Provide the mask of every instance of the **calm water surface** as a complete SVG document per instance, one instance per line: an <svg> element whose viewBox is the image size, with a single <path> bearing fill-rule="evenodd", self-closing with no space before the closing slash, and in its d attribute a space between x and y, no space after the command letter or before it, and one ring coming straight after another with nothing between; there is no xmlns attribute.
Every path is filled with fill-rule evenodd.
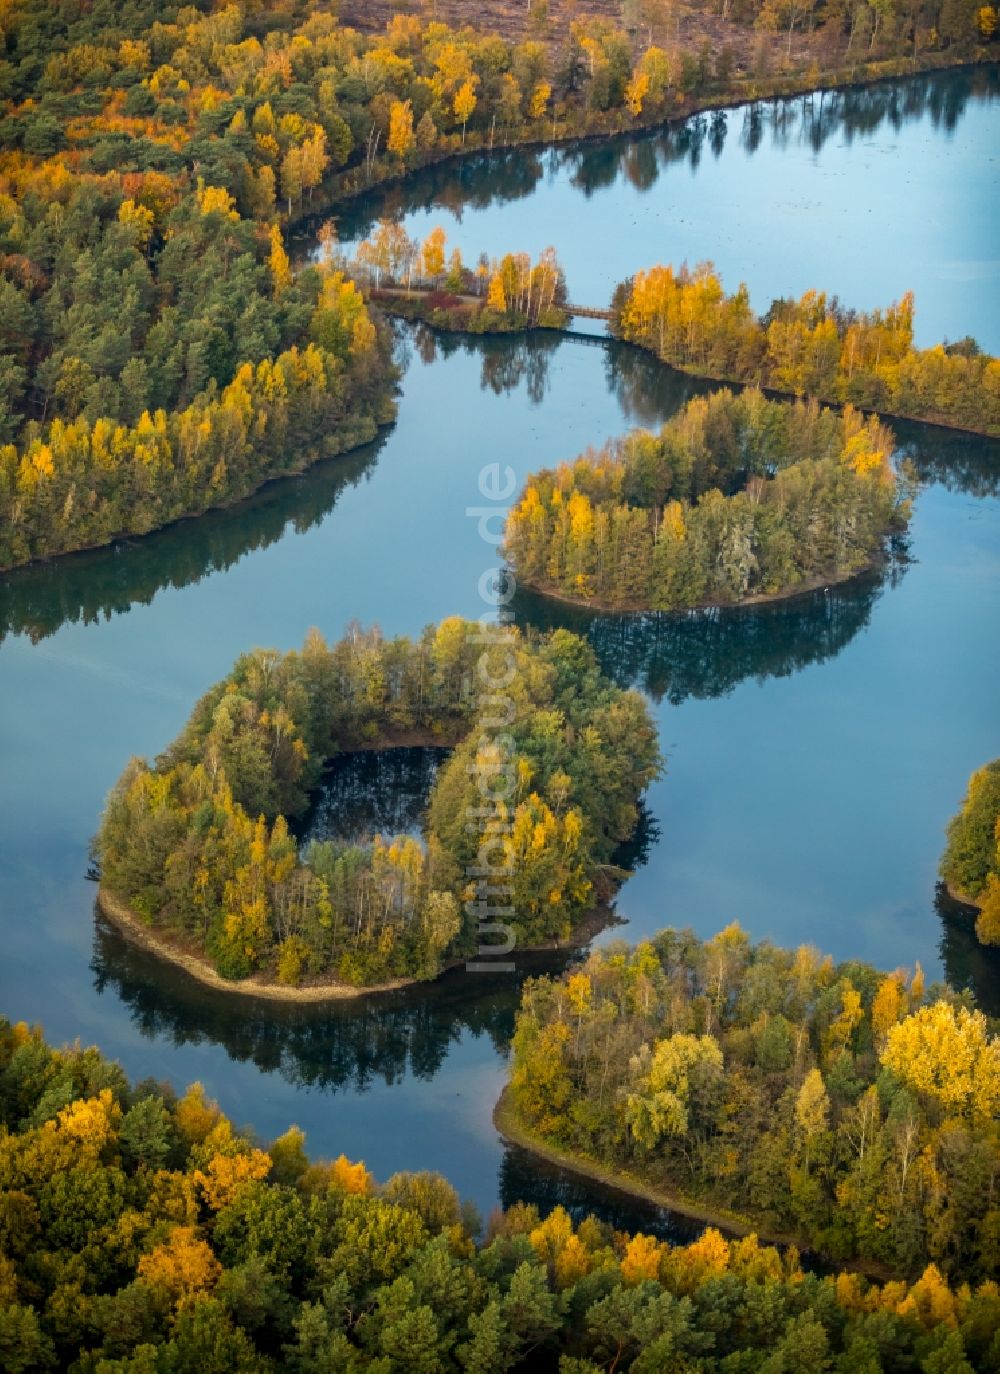
<svg viewBox="0 0 1000 1374"><path fill-rule="evenodd" d="M178 731L196 697L250 645L297 646L311 624L335 638L351 618L406 633L449 613L479 614L478 579L493 561L467 513L484 462L510 463L518 475L677 409L695 386L629 349L568 339L458 344L407 331L401 342L407 361L397 425L373 447L271 488L244 506L111 550L25 571L0 581L0 790L5 840L0 862L0 1005L7 1015L41 1021L52 1039L96 1041L135 1075L204 1083L232 1116L271 1137L296 1120L316 1153L363 1157L381 1177L399 1168L438 1168L484 1209L518 1196L601 1205L622 1219L621 1204L504 1154L490 1124L517 998L517 983L460 974L435 987L329 1009L281 1008L216 997L132 948L93 918L86 850L105 795L131 754L155 755ZM944 826L973 767L997 754L997 615L1000 580L1000 446L934 430L897 427L924 478L908 552L878 577L767 609L671 618L597 617L521 596L515 608L522 623L565 623L589 635L609 672L646 690L658 719L669 772L649 793L649 852L619 897L629 939L674 922L707 935L736 918L756 937L815 942L838 957L861 956L887 967L920 959L931 975L972 983L983 1002L1000 1010L997 961L976 946L960 916L935 898L935 868ZM955 179L937 201L960 197L960 165L988 187L998 106L950 79L928 87L914 116L831 137L805 160L842 169L853 251L841 265L816 241L809 276L829 266L845 299L868 304L868 216L875 156L922 184L927 146ZM327 834L344 800L361 829L395 818L412 828L434 763L429 759L335 776L312 821ZM623 245L603 237L616 198L622 215L636 190L616 172L575 214L573 252L625 256ZM540 244L553 237L548 179L484 208L501 242L533 246L513 231L534 211ZM735 134L736 112L719 161L787 168L789 194L800 195L801 136L781 148L766 133L752 155ZM705 215L711 148L693 176L689 161L665 162L648 190L650 207L674 178L683 177L689 214ZM931 226L908 278L926 303L951 257ZM984 324L997 315L997 278L984 275L973 293ZM775 234L747 225L746 262L773 254ZM386 776L397 794L383 803L374 795ZM673 212L663 198L663 233Z"/></svg>
<svg viewBox="0 0 1000 1374"><path fill-rule="evenodd" d="M467 258L557 247L573 302L604 306L617 282L651 264L714 261L730 291L746 281L754 307L764 312L772 299L820 288L858 310L885 306L911 288L917 295L916 335L921 346L973 334L987 351L1000 352L1000 244L996 235L1000 158L996 137L999 78L995 68L918 78L705 114L669 130L542 151L506 150L430 170L354 204L340 216L342 238L363 237L379 214L403 215L409 232L422 238L438 223Z"/></svg>

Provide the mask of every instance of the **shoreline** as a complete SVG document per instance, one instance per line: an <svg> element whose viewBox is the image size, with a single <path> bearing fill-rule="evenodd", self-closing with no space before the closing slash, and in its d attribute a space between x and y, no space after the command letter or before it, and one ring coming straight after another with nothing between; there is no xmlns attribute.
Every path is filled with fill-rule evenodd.
<svg viewBox="0 0 1000 1374"><path fill-rule="evenodd" d="M963 892L946 881L944 885L949 896L957 903L967 908L971 911L982 912L982 902L968 894Z"/></svg>
<svg viewBox="0 0 1000 1374"><path fill-rule="evenodd" d="M180 514L145 531L118 531L104 539L62 551L39 555L20 562L0 566L0 578L31 567L41 567L113 547L118 544L142 541L209 514L233 510L250 501L272 484L303 476L313 468L324 462L331 462L348 456L373 443L396 424L396 398L399 394L399 378L386 398L392 405L393 413L390 419L375 422L375 428L371 436L327 452L317 452L311 457L306 454L303 461L285 470L264 477L250 490L239 496L206 506L199 510Z"/></svg>
<svg viewBox="0 0 1000 1374"><path fill-rule="evenodd" d="M622 345L633 348L654 359L662 366L682 376L727 387L756 388L766 396L789 400L816 401L822 406L841 412L850 404L858 413L889 421L895 421L937 428L955 433L965 434L990 441L1000 441L1000 431L971 427L937 416L916 415L911 413L852 402L846 402L815 393L799 396L795 392L781 390L758 380L702 371L660 357L656 350L636 340L614 333L609 320L608 339ZM562 333L572 337L574 331L563 329Z"/></svg>
<svg viewBox="0 0 1000 1374"><path fill-rule="evenodd" d="M701 371L661 358L655 350L641 343L614 333L611 320L606 321L608 328L606 334L584 333L570 327L572 320L589 318L571 315L562 325L523 324L504 329L477 330L432 320L419 313L410 314L387 303L383 289L370 294L372 301L386 316L410 324L421 324L435 333L471 338L500 339L537 334L551 334L567 340L582 340L633 349L651 358L661 367L680 376L724 388L757 389L766 397L791 401L815 399L822 406L841 413L848 403L859 413L881 419L939 429L1000 443L1000 431L974 428L942 417L928 417L815 395L806 397L749 379Z"/></svg>
<svg viewBox="0 0 1000 1374"><path fill-rule="evenodd" d="M873 1261L862 1260L835 1261L814 1248L803 1237L758 1225L744 1215L685 1198L682 1194L668 1192L630 1173L604 1165L588 1156L579 1155L551 1143L536 1135L520 1121L513 1106L508 1082L504 1087L492 1113L491 1120L503 1144L516 1146L531 1155L577 1176L588 1179L691 1220L715 1227L736 1237L755 1235L762 1243L782 1247L794 1247L800 1252L814 1255L824 1263L843 1270L856 1272L882 1283L895 1277L894 1271Z"/></svg>
<svg viewBox="0 0 1000 1374"><path fill-rule="evenodd" d="M175 941L153 931L119 896L100 884L95 902L96 909L119 933L143 950L179 968L197 982L215 991L278 1002L308 1004L354 1000L409 989L422 984L432 985L477 957L471 954L446 964L431 978L404 977L377 984L357 986L337 981L298 985L287 985L253 976L235 980L224 979L208 961L184 949ZM600 904L587 911L567 938L519 948L519 953L528 955L580 949L603 930L617 923L608 904Z"/></svg>
<svg viewBox="0 0 1000 1374"><path fill-rule="evenodd" d="M519 578L516 567L511 567L518 585L537 595L584 610L589 610L605 615L647 616L651 615L680 616L698 612L719 611L737 611L748 607L780 603L811 595L817 591L843 585L877 571L885 563L885 553L881 552L864 566L847 573L813 578L784 591L757 594L732 602L710 601L668 609L655 609L649 606L617 605L598 598L584 599L565 592Z"/></svg>
<svg viewBox="0 0 1000 1374"><path fill-rule="evenodd" d="M383 188L395 188L417 173L497 152L540 150L574 144L590 144L638 133L653 133L677 128L698 115L716 112L729 112L755 105L841 91L866 89L886 82L966 69L971 71L995 67L1000 59L981 46L976 55L951 57L938 53L924 59L900 56L883 58L817 72L810 81L808 70L788 76L784 85L781 77L743 78L741 89L695 101L685 108L666 115L661 110L649 118L630 118L620 108L605 125L594 119L591 129L571 130L552 124L550 136L530 136L491 144L483 135L461 147L443 151L410 168L379 170L362 185L348 185L350 177L363 174L361 166L335 174L333 190L320 197L320 205L284 219L292 235L309 235L333 207L358 200Z"/></svg>
<svg viewBox="0 0 1000 1374"><path fill-rule="evenodd" d="M350 1000L360 996L396 991L426 980L413 978L392 980L382 984L359 987L340 982L298 986L266 982L255 977L233 980L224 979L208 962L182 949L174 942L154 933L117 895L112 893L102 883L99 887L95 905L102 915L125 936L141 948L178 967L199 982L215 990L270 1000L305 1003Z"/></svg>

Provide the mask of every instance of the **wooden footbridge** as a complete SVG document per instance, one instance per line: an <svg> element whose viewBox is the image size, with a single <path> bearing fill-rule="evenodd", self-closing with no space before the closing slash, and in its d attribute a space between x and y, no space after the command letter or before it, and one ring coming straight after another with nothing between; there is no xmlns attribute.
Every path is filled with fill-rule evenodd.
<svg viewBox="0 0 1000 1374"><path fill-rule="evenodd" d="M561 306L570 316L611 321L611 310L566 303Z"/></svg>

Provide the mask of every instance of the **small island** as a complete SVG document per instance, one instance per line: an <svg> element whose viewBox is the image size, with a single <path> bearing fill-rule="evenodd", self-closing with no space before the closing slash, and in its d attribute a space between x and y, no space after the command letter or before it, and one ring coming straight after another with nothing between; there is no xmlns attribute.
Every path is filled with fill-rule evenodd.
<svg viewBox="0 0 1000 1374"><path fill-rule="evenodd" d="M505 553L519 581L547 594L608 609L665 611L779 598L846 579L879 562L889 538L904 531L909 515L908 483L899 480L891 460L896 441L887 427L849 407L838 413L812 402L773 402L753 388L737 395L727 390L692 400L656 434L641 430L572 462L531 475L505 529Z"/></svg>
<svg viewBox="0 0 1000 1374"><path fill-rule="evenodd" d="M995 759L972 774L960 809L948 825L947 842L940 868L942 878L955 899L978 910L975 933L983 944L1000 945L1000 759Z"/></svg>
<svg viewBox="0 0 1000 1374"><path fill-rule="evenodd" d="M454 960L483 953L480 917L496 884L507 889L508 930L518 949L564 943L592 925L594 909L611 896L623 870L614 865L615 851L635 831L639 795L660 769L655 730L642 697L615 687L600 671L591 648L566 630L531 637L454 618L426 630L416 641L353 629L332 647L313 631L300 652L255 651L240 658L229 675L199 701L184 731L154 765L133 759L111 794L94 849L101 877L101 907L107 917L207 982L259 995L312 999L433 977ZM422 837L376 835L365 845L329 838L300 849L289 821L302 816L321 781L324 762L338 752L416 744L451 746L432 788Z"/></svg>
<svg viewBox="0 0 1000 1374"><path fill-rule="evenodd" d="M494 259L482 252L473 268L465 263L457 246L448 254L446 230L437 225L422 242L408 236L402 224L383 218L372 237L361 242L350 265L351 274L366 282L371 295L385 314L428 324L434 328L474 334L514 333L530 329L564 329L568 321L565 276L553 247L547 248L534 264L527 253L509 253Z"/></svg>
<svg viewBox="0 0 1000 1374"><path fill-rule="evenodd" d="M926 988L921 971L884 973L856 960L838 965L811 947L789 950L752 942L735 924L705 942L689 931L668 930L635 947L612 943L560 978L540 977L525 986L514 1038L511 1077L496 1119L505 1137L561 1165L707 1221L795 1242L873 1273L911 1274L930 1264L985 1280L997 1278L996 1233L1000 1212L989 1185L1000 1167L996 1122L1000 1104L1000 1043L966 995L942 987ZM980 1183L967 1189L972 1158Z"/></svg>

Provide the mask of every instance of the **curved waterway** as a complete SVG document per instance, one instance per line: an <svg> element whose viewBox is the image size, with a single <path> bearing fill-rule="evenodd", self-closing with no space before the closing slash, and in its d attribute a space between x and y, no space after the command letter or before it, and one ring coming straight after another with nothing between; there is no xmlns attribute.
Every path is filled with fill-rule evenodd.
<svg viewBox="0 0 1000 1374"><path fill-rule="evenodd" d="M202 1083L235 1119L269 1138L296 1120L316 1154L348 1153L384 1176L399 1168L438 1168L483 1209L521 1197L598 1207L619 1220L651 1225L650 1213L503 1150L491 1125L521 977L559 964L555 956L519 961L515 980L458 972L434 986L330 1008L277 1006L218 996L138 950L94 918L86 855L104 797L131 754L155 755L176 734L196 698L250 645L298 646L310 624L336 638L351 618L406 633L448 614L480 614L479 579L495 560L465 508L478 505L477 475L491 461L526 472L673 412L698 386L624 346L563 337L460 342L409 329L399 332L404 372L397 424L374 446L267 489L251 502L112 549L22 571L0 581L0 815L0 1007L6 1015L41 1022L52 1039L97 1042L133 1075ZM522 595L514 605L520 623L565 624L589 636L608 671L648 693L668 760L667 776L651 790L638 865L617 901L622 927L599 938L640 937L668 924L688 924L704 936L736 918L756 937L817 944L839 958L860 957L888 967L921 961L930 975L973 986L982 1004L1000 1011L999 961L976 945L964 914L939 898L934 877L944 826L973 767L997 754L997 624L1000 583L1000 444L902 424L896 433L924 479L907 548L877 575L775 606L668 618L597 616ZM899 125L884 117L848 140L833 133L809 158L836 153L848 200L865 207L877 148L891 144L920 184L926 147L940 153L935 213L950 214L957 242L972 198L990 194L995 224L997 108L988 79L954 75L926 83L921 110ZM413 829L436 761L418 755L387 767L365 760L334 771L308 822L312 833L369 829L390 819ZM495 242L522 245L516 229L536 204L539 242L561 239L539 187L476 212L494 216ZM685 160L661 166L648 194L701 215L700 179ZM844 221L855 251L835 275L842 297L864 304L868 209ZM604 219L589 220L589 204L562 221L561 250L604 252ZM931 237L905 279L925 301L944 266L948 235ZM984 275L976 288L983 323L997 320L997 277ZM789 195L798 195L799 141L785 150ZM972 121L977 155L948 160ZM824 243L813 238L812 278L831 265ZM807 249L789 229L789 257ZM747 256L774 246L747 239ZM770 238L786 232L776 211Z"/></svg>
<svg viewBox="0 0 1000 1374"><path fill-rule="evenodd" d="M1000 352L1000 251L997 240L997 190L1000 162L996 138L999 71L996 67L925 76L705 113L673 127L605 140L565 144L546 150L505 149L439 165L339 209L338 233L348 243L367 235L378 216L401 217L411 235L422 238L439 223L466 258L556 247L576 304L606 306L616 283L652 264L713 261L730 291L745 281L754 307L763 313L773 299L817 288L857 310L884 307L910 289L917 291L916 340L921 347L971 334L989 351Z"/></svg>

